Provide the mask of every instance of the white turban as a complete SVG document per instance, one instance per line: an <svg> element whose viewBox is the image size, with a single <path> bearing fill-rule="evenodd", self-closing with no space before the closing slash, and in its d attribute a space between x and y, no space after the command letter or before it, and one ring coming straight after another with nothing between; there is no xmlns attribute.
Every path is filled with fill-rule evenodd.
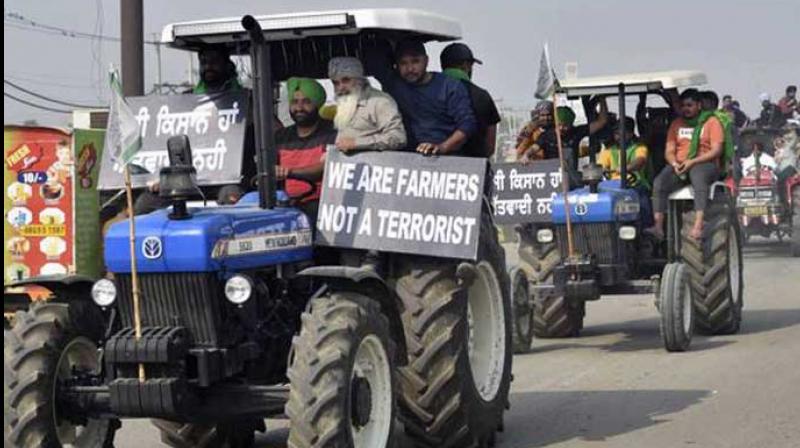
<svg viewBox="0 0 800 448"><path fill-rule="evenodd" d="M360 59L353 57L337 57L329 60L328 71L329 79L334 80L345 78L364 78L364 69Z"/></svg>

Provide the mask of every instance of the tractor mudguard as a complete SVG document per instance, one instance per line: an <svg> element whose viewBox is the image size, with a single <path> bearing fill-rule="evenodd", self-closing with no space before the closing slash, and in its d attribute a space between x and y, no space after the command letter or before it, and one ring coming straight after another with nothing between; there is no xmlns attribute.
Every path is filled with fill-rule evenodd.
<svg viewBox="0 0 800 448"><path fill-rule="evenodd" d="M312 277L324 281L328 287L337 290L353 290L360 291L378 302L385 313L389 317L392 336L397 345L398 353L398 361L404 365L407 358L406 346L399 306L400 300L391 286L377 273L373 269L365 267L337 266L313 266L299 272L297 276Z"/></svg>
<svg viewBox="0 0 800 448"><path fill-rule="evenodd" d="M80 299L91 299L90 291L96 279L81 275L59 274L55 275L37 276L9 283L4 286L4 312L12 312L27 308L30 302L39 301L60 301Z"/></svg>

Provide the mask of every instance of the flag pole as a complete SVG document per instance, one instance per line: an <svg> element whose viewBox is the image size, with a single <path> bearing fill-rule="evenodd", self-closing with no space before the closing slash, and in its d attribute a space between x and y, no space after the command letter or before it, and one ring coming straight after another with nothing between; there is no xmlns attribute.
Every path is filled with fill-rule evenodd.
<svg viewBox="0 0 800 448"><path fill-rule="evenodd" d="M138 342L141 338L141 328L140 295L136 260L135 237L135 225L133 201L133 197L129 165L126 163L124 167L124 178L127 201L127 212L129 223L129 242L131 266L131 276L133 309L133 319L135 340ZM145 371L144 364L139 363L138 368L138 375L140 383L145 382Z"/></svg>
<svg viewBox="0 0 800 448"><path fill-rule="evenodd" d="M569 259L574 258L574 243L573 239L570 207L568 195L569 191L569 179L563 152L563 147L561 135L559 131L559 121L557 111L557 95L555 89L552 95L554 127L558 150L562 181L562 191L564 198L564 203L567 232L568 253Z"/></svg>

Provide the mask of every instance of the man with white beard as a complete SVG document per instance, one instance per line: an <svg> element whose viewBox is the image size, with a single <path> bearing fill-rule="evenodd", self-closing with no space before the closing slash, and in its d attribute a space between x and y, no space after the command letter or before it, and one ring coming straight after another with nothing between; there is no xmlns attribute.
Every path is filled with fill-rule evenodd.
<svg viewBox="0 0 800 448"><path fill-rule="evenodd" d="M371 87L364 74L363 66L359 59L352 57L336 57L329 62L329 77L333 83L336 97L337 110L334 120L334 126L338 132L335 145L342 153L361 150L400 150L406 146L407 140L402 118L396 103L391 96Z"/></svg>

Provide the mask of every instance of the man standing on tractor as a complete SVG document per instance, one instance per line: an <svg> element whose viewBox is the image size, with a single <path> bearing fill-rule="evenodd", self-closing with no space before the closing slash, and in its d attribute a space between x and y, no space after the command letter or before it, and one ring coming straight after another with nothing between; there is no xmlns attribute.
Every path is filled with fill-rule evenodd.
<svg viewBox="0 0 800 448"><path fill-rule="evenodd" d="M445 47L440 55L440 63L444 74L463 82L467 88L478 123L478 130L468 141L465 145L464 150L465 155L479 157L490 157L494 154L496 147L497 124L502 120L490 93L474 84L472 78L474 64L483 64L480 60L476 59L468 46L462 43L452 43Z"/></svg>
<svg viewBox="0 0 800 448"><path fill-rule="evenodd" d="M633 118L625 116L625 140L629 145L626 150L627 173L636 179L629 185L636 189L640 197L641 214L644 226L652 226L652 211L650 201L651 187L651 167L649 163L649 152L647 147L634 133L635 123ZM620 149L619 142L622 141L618 127L612 132L611 144L599 152L597 156L597 162L607 174L610 179L620 179Z"/></svg>
<svg viewBox="0 0 800 448"><path fill-rule="evenodd" d="M236 65L231 59L229 49L223 45L212 45L201 50L198 55L200 80L189 93L202 94L217 93L231 91L238 91L242 90L242 86L239 81Z"/></svg>
<svg viewBox="0 0 800 448"><path fill-rule="evenodd" d="M583 139L600 131L609 123L609 114L605 100L599 102L599 113L596 119L590 123L578 126L573 126L576 116L573 110L566 106L561 106L556 109L556 114L558 129L550 129L541 134L535 143L541 150L545 159L559 159L559 153L556 132L560 133L566 170L569 177L571 186L577 186L581 184L577 170L578 159L580 155L580 144Z"/></svg>
<svg viewBox="0 0 800 448"><path fill-rule="evenodd" d="M334 126L338 132L335 144L338 149L344 153L360 150L400 150L406 146L407 140L402 118L395 101L391 96L371 87L364 74L364 68L359 59L352 57L338 57L329 60L329 77L333 83L336 98L337 110L334 120Z"/></svg>
<svg viewBox="0 0 800 448"><path fill-rule="evenodd" d="M762 105L762 109L757 123L759 127L781 128L785 124L786 120L778 106L771 102L771 96L767 93L762 93L759 97Z"/></svg>
<svg viewBox="0 0 800 448"><path fill-rule="evenodd" d="M198 52L199 71L200 79L194 87L182 93L187 94L213 94L227 92L240 92L243 88L239 81L236 65L231 59L229 49L223 45L209 45ZM157 181L150 184L137 198L134 205L134 215L147 214L156 210L164 208L170 205L170 201L159 196L159 184ZM226 185L218 189L217 196L217 204L227 204L234 203L241 195L241 187L237 185ZM245 170L245 178L251 177L255 173L251 170ZM276 125L280 123L276 118Z"/></svg>
<svg viewBox="0 0 800 448"><path fill-rule="evenodd" d="M667 165L655 179L653 200L655 225L648 231L660 239L663 239L666 207L669 194L690 182L694 189L694 205L697 212L690 236L697 240L702 239L704 213L708 203L710 187L720 177L720 173L727 167L722 163L723 155L727 155L725 132L723 125L713 112L702 110L703 96L695 89L687 89L680 95L682 116L673 121L668 131L665 155Z"/></svg>
<svg viewBox="0 0 800 448"><path fill-rule="evenodd" d="M574 126L574 122L576 118L575 112L569 107L565 106L561 106L556 109L558 121L558 131L561 136L562 144L567 159L573 158L576 163L580 143L583 139L600 131L609 123L609 115L607 106L604 100L599 102L599 113L596 119L590 123L578 126ZM558 148L555 133L556 130L551 128L542 134L536 142L542 149L545 159L551 159L558 158Z"/></svg>
<svg viewBox="0 0 800 448"><path fill-rule="evenodd" d="M544 149L535 144L538 138L546 131L552 128L553 124L553 102L546 100L539 102L531 112L531 121L526 124L520 131L517 140L516 152L517 160L523 163L528 163L534 160L539 160L544 159Z"/></svg>
<svg viewBox="0 0 800 448"><path fill-rule="evenodd" d="M791 85L786 88L786 93L784 97L780 99L777 106L786 120L793 118L796 113L800 113L800 105L799 105L796 97L797 91L797 86Z"/></svg>
<svg viewBox="0 0 800 448"><path fill-rule="evenodd" d="M394 62L398 70L392 70L391 63L384 58L369 59L371 71L380 82L385 92L389 93L396 101L403 116L408 139L408 148L423 154L440 155L464 155L464 143L477 132L478 124L466 86L457 80L439 73L427 71L429 60L423 42L413 39L406 39L398 42L394 51Z"/></svg>

